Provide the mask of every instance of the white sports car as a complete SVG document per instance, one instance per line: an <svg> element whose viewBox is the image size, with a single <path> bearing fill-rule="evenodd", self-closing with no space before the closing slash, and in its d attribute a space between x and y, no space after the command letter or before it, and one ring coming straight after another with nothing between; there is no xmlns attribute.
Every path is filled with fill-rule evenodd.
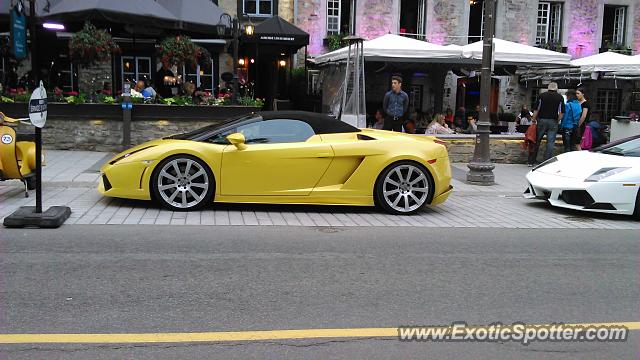
<svg viewBox="0 0 640 360"><path fill-rule="evenodd" d="M546 161L533 168L526 176L528 186L524 193L524 198L546 200L554 206L586 211L632 215L640 219L640 135L613 142L590 151L577 151L561 154Z"/></svg>

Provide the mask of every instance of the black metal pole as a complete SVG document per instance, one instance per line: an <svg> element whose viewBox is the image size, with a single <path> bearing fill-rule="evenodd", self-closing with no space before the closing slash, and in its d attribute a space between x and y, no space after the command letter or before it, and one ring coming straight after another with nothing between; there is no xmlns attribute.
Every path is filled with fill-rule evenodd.
<svg viewBox="0 0 640 360"><path fill-rule="evenodd" d="M233 38L234 36L233 42L234 46L233 55L233 87L232 100L232 104L236 105L237 101L239 88L238 83L238 58L239 36L239 22L237 18L234 18L232 22L233 32Z"/></svg>
<svg viewBox="0 0 640 360"><path fill-rule="evenodd" d="M480 185L493 185L495 178L493 172L494 166L490 161L490 121L489 108L492 78L493 39L495 30L495 22L494 17L496 0L485 0L484 26L483 49L481 78L480 103L481 108L477 125L478 128L476 138L473 160L468 164L467 182Z"/></svg>
<svg viewBox="0 0 640 360"><path fill-rule="evenodd" d="M35 129L35 140L36 150L35 155L36 177L36 213L42 213L42 171L41 173L42 166L41 162L42 156L42 141L41 128L36 126ZM37 53L36 32L36 23L35 0L29 0L30 10L30 30L32 74L34 81L35 88L39 87L39 66Z"/></svg>

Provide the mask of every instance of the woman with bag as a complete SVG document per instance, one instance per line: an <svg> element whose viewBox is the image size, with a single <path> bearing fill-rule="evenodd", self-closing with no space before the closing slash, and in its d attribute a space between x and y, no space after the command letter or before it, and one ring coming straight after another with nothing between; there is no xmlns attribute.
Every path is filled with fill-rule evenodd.
<svg viewBox="0 0 640 360"><path fill-rule="evenodd" d="M591 111L591 107L590 103L586 99L585 94L583 89L580 88L576 90L576 95L577 99L580 104L582 109L582 113L578 124L579 130L579 136L580 138L584 137L584 133L586 130L586 126L590 121ZM581 142L578 146L578 150L582 150L582 145ZM589 137L586 141L590 142L593 140Z"/></svg>

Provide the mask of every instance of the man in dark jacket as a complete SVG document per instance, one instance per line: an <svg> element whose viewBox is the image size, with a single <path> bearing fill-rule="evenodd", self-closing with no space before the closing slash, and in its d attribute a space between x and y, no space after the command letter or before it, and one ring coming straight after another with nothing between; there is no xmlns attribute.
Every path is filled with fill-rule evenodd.
<svg viewBox="0 0 640 360"><path fill-rule="evenodd" d="M552 81L548 86L548 91L539 95L535 108L534 114L532 118L537 124L537 131L536 142L534 151L530 153L528 161L529 166L533 166L536 161L538 152L542 139L546 134L546 147L544 155L544 160L550 159L553 154L559 124L564 114L565 108L564 98L558 92L558 84Z"/></svg>

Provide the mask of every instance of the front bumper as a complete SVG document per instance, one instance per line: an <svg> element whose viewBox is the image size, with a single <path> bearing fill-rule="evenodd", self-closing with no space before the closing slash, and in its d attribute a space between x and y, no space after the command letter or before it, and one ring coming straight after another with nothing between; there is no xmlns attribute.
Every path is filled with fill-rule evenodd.
<svg viewBox="0 0 640 360"><path fill-rule="evenodd" d="M524 192L523 196L528 199L536 199L545 200L554 206L585 211L631 215L634 211L636 197L640 184L634 184L615 182L586 182L582 180L543 173L539 171L533 171L526 175L528 185Z"/></svg>
<svg viewBox="0 0 640 360"><path fill-rule="evenodd" d="M111 165L108 164L102 167L101 174L97 189L100 194L111 197L124 198L142 200L150 200L149 184L151 173L151 169L148 165L141 162L126 163Z"/></svg>

